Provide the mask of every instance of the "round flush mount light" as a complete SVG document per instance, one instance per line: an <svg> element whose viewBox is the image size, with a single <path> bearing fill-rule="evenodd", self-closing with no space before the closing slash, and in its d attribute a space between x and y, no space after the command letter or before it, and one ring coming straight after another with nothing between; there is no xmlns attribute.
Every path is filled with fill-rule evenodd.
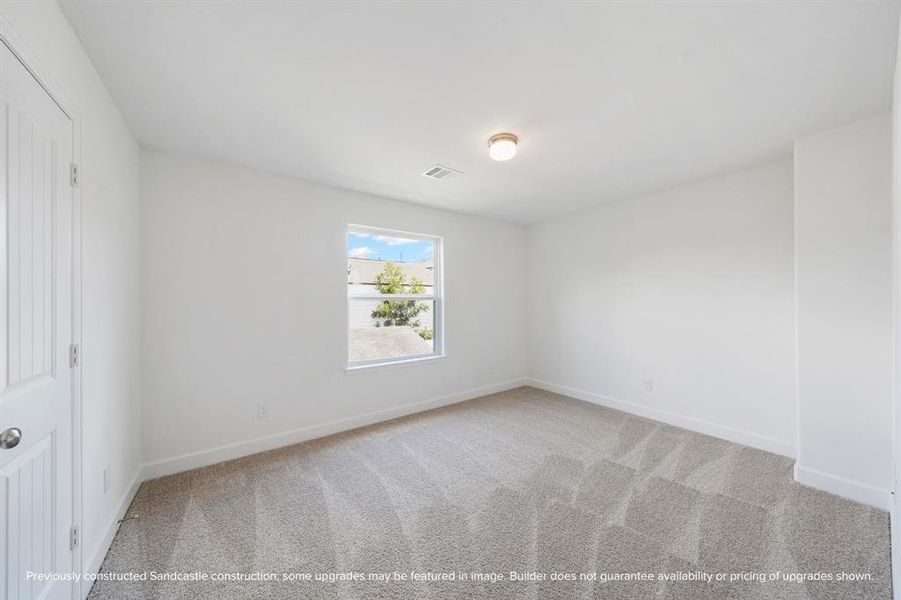
<svg viewBox="0 0 901 600"><path fill-rule="evenodd" d="M489 152L490 158L497 161L506 161L512 159L515 155L518 141L518 137L511 133L500 133L493 136L488 140Z"/></svg>

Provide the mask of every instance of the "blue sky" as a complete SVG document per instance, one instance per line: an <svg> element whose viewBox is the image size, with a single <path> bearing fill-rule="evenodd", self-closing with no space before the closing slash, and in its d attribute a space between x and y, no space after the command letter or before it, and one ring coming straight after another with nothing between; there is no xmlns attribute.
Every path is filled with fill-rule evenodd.
<svg viewBox="0 0 901 600"><path fill-rule="evenodd" d="M415 240L372 233L348 232L347 239L347 257L382 259L395 261L414 262L432 258L433 252L433 242L429 241Z"/></svg>

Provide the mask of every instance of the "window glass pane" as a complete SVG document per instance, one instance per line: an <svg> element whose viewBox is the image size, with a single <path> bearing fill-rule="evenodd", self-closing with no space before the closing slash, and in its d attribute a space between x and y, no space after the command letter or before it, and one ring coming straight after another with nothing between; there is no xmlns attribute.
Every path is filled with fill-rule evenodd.
<svg viewBox="0 0 901 600"><path fill-rule="evenodd" d="M433 355L439 347L434 338L443 339L435 327L442 322L436 316L436 307L440 308L439 300L403 298L410 295L435 296L441 291L435 284L439 280L434 259L440 250L437 239L408 234L397 234L375 229L349 227L346 240L347 262L349 345L349 360L351 364L384 362Z"/></svg>
<svg viewBox="0 0 901 600"><path fill-rule="evenodd" d="M435 312L435 301L393 300L371 300L365 299L349 299L350 306L349 359L351 363L416 357L432 354L434 350Z"/></svg>
<svg viewBox="0 0 901 600"><path fill-rule="evenodd" d="M375 232L349 230L347 237L347 249L348 269L347 278L349 295L417 294L433 294L435 281L434 257L435 241L379 234Z"/></svg>

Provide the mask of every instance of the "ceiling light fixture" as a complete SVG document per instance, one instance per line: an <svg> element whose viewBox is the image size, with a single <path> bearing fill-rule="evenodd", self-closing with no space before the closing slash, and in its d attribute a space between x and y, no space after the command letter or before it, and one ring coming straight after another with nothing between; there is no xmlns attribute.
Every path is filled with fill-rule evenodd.
<svg viewBox="0 0 901 600"><path fill-rule="evenodd" d="M506 161L511 159L515 156L518 141L518 137L511 133L500 133L493 136L488 140L489 152L490 158L497 161Z"/></svg>

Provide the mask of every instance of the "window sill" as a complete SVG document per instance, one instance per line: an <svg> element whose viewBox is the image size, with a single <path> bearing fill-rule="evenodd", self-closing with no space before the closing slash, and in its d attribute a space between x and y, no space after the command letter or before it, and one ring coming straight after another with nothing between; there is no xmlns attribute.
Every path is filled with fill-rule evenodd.
<svg viewBox="0 0 901 600"><path fill-rule="evenodd" d="M407 367L419 364L430 363L446 358L446 354L431 355L369 364L353 365L345 367L345 373L348 375L360 373L365 371L387 369L392 368Z"/></svg>

